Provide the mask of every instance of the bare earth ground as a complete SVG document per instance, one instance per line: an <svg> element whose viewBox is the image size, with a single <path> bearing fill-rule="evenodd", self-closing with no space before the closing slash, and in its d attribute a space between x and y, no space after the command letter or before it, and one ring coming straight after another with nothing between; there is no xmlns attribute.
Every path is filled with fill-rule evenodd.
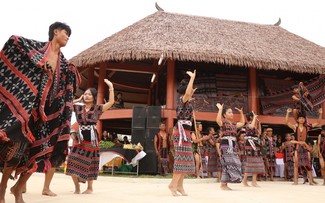
<svg viewBox="0 0 325 203"><path fill-rule="evenodd" d="M216 183L216 179L184 179L184 186L189 196L171 196L170 192L167 187L171 178L143 178L123 176L124 177L99 176L98 180L94 182L94 194L73 194L74 186L71 177L65 175L61 173L55 173L51 186L52 191L59 195L55 197L50 197L41 195L41 191L43 186L44 174L34 173L28 183L27 193L23 195L26 203L92 203L101 202L122 203L126 202L131 203L196 203L200 202L217 203L247 203L269 203L292 202L298 203L301 202L321 202L325 197L325 186L322 186L322 179L315 179L319 184L316 186L303 185L300 178L298 186L293 186L291 182L277 181L271 182L259 181L260 188L248 187L243 187L242 184L228 184L234 190L230 191L221 191L219 183ZM6 203L14 203L14 196L7 191L6 198ZM15 183L10 179L8 189ZM86 188L86 184L82 184L81 189L83 192Z"/></svg>

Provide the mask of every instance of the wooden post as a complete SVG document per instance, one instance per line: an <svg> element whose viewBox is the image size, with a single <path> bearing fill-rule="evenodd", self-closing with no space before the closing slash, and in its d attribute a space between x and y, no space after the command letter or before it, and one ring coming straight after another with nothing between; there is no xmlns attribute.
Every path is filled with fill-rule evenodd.
<svg viewBox="0 0 325 203"><path fill-rule="evenodd" d="M166 109L175 109L174 107L175 97L174 99L175 89L175 61L170 59L168 59L167 62L167 73L166 92ZM166 129L173 127L173 117L169 116L166 120Z"/></svg>
<svg viewBox="0 0 325 203"><path fill-rule="evenodd" d="M94 83L94 72L95 68L94 67L90 67L89 69L88 67L88 71L87 75L88 73L87 84L87 88L93 87Z"/></svg>
<svg viewBox="0 0 325 203"><path fill-rule="evenodd" d="M150 106L152 101L151 100L152 88L151 86L148 92L147 102L147 106Z"/></svg>
<svg viewBox="0 0 325 203"><path fill-rule="evenodd" d="M104 80L106 77L106 67L104 63L102 63L100 64L99 75L98 85L97 96L97 104L102 104L104 103L105 91L107 88L105 86ZM99 120L97 124L97 130L101 138L102 130L102 121Z"/></svg>
<svg viewBox="0 0 325 203"><path fill-rule="evenodd" d="M257 82L256 73L256 69L251 67L249 70L249 82L250 80L249 87L249 95L248 99L249 105L249 111L253 111L258 114L259 113L258 102Z"/></svg>

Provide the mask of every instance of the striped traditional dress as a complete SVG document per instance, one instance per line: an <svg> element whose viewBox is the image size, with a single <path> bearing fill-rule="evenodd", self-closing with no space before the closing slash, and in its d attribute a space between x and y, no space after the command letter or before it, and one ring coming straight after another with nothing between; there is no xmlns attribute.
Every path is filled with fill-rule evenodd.
<svg viewBox="0 0 325 203"><path fill-rule="evenodd" d="M173 135L174 147L175 151L173 173L190 174L195 174L195 165L193 153L192 151L191 136L190 132L192 124L193 116L193 107L190 101L188 101L185 103L182 102L182 96L177 101L177 105L176 112L178 121L175 127Z"/></svg>
<svg viewBox="0 0 325 203"><path fill-rule="evenodd" d="M219 154L218 150L216 151L217 157L217 172L221 172L222 170L221 162L220 158L220 154ZM216 145L217 143L220 144L221 140L221 139L220 135L216 140Z"/></svg>
<svg viewBox="0 0 325 203"><path fill-rule="evenodd" d="M270 171L272 168L272 171L275 171L276 164L275 149L275 144L274 140L270 137L267 136L264 138L266 150L266 159L268 166L267 170Z"/></svg>
<svg viewBox="0 0 325 203"><path fill-rule="evenodd" d="M244 172L247 173L253 173L264 174L265 172L265 167L261 151L261 142L258 136L258 131L256 127L252 128L253 129L249 128L249 123L247 123L245 127L246 131L245 142L245 147L244 158L245 162L243 163L244 165Z"/></svg>
<svg viewBox="0 0 325 203"><path fill-rule="evenodd" d="M206 144L206 149L208 157L207 170L207 172L212 172L210 173L217 172L217 165L218 159L217 154L217 150L215 145L211 145L211 143L207 141ZM216 138L210 135L210 139L215 143L216 143Z"/></svg>
<svg viewBox="0 0 325 203"><path fill-rule="evenodd" d="M296 144L296 149L298 156L298 168L300 172L307 171L311 171L312 169L310 156L310 152L299 144ZM305 124L301 132L297 124L296 128L296 132L295 133L297 141L304 141L305 143L307 136L307 132L311 129L312 125L313 124L306 123L308 124Z"/></svg>
<svg viewBox="0 0 325 203"><path fill-rule="evenodd" d="M223 123L221 127L221 130L223 135L221 139L220 146L221 155L222 173L221 182L224 183L240 183L242 180L241 163L238 154L237 139L237 135L236 122L231 123L227 121L223 121Z"/></svg>
<svg viewBox="0 0 325 203"><path fill-rule="evenodd" d="M96 124L99 119L102 112L103 105L95 105L91 107L89 111L85 111L85 105L76 105L75 103L74 107L77 121L79 125L79 132L77 138L75 140L68 158L66 174L71 176L78 177L79 182L85 182L88 180L96 180L98 176L99 170L99 150L98 141L99 137L96 128Z"/></svg>
<svg viewBox="0 0 325 203"><path fill-rule="evenodd" d="M292 141L286 141L284 144L284 162L286 166L286 178L292 178L294 174L294 158L293 160L294 147L295 145L290 142Z"/></svg>

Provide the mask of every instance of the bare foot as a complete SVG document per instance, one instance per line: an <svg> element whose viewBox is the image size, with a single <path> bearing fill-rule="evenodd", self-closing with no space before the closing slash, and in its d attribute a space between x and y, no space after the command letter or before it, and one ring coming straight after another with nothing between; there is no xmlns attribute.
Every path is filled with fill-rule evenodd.
<svg viewBox="0 0 325 203"><path fill-rule="evenodd" d="M90 194L94 191L92 189L88 189L83 192L81 193L84 194Z"/></svg>
<svg viewBox="0 0 325 203"><path fill-rule="evenodd" d="M10 188L10 193L11 191L12 195L15 188L15 184L14 186ZM22 190L22 193L26 193L27 190L25 185Z"/></svg>
<svg viewBox="0 0 325 203"><path fill-rule="evenodd" d="M243 182L244 187L251 187L246 183L248 182Z"/></svg>
<svg viewBox="0 0 325 203"><path fill-rule="evenodd" d="M170 185L168 187L171 192L173 196L179 196L176 191L176 188L175 188Z"/></svg>
<svg viewBox="0 0 325 203"><path fill-rule="evenodd" d="M298 183L296 182L294 182L293 185L298 185Z"/></svg>
<svg viewBox="0 0 325 203"><path fill-rule="evenodd" d="M188 196L188 195L185 191L185 190L181 188L177 188L177 192L178 192L183 196Z"/></svg>
<svg viewBox="0 0 325 203"><path fill-rule="evenodd" d="M255 187L261 187L256 183L252 183L252 186Z"/></svg>
<svg viewBox="0 0 325 203"><path fill-rule="evenodd" d="M81 193L80 189L80 185L78 184L76 185L75 186L75 190L74 194L80 194Z"/></svg>
<svg viewBox="0 0 325 203"><path fill-rule="evenodd" d="M15 187L12 191L12 193L15 197L15 203L25 203L22 196L22 189L20 189L20 190Z"/></svg>
<svg viewBox="0 0 325 203"><path fill-rule="evenodd" d="M221 185L221 189L227 191L231 190L231 188L230 188L226 185Z"/></svg>
<svg viewBox="0 0 325 203"><path fill-rule="evenodd" d="M42 193L42 195L49 196L56 196L58 195L50 190L43 190Z"/></svg>

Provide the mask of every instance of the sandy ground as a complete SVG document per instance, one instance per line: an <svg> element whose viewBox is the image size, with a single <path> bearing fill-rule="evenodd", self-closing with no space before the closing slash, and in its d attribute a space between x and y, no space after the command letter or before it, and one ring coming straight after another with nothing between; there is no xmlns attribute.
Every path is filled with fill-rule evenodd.
<svg viewBox="0 0 325 203"><path fill-rule="evenodd" d="M171 196L170 191L166 188L170 181L170 178L151 178L125 177L99 176L98 180L94 182L94 193L86 195L84 194L73 194L74 186L70 177L60 173L56 173L51 184L51 189L59 195L55 197L50 197L41 195L44 178L44 174L33 174L28 183L27 193L23 195L26 203L51 203L55 202L64 203L88 203L103 202L119 203L123 202L134 203L186 203L211 202L233 203L237 202L244 203L275 203L287 201L288 202L318 202L325 198L325 186L322 186L322 179L315 179L319 184L316 186L303 185L301 179L299 185L293 187L292 183L283 181L267 182L263 181L258 183L261 187L257 188L251 187L243 187L242 184L228 184L234 190L230 191L221 191L219 182L217 184L215 179L185 179L184 186L189 196ZM14 196L7 191L6 198L6 203L14 203ZM81 184L82 191L86 189L86 184ZM9 181L9 187L14 184L14 181Z"/></svg>

